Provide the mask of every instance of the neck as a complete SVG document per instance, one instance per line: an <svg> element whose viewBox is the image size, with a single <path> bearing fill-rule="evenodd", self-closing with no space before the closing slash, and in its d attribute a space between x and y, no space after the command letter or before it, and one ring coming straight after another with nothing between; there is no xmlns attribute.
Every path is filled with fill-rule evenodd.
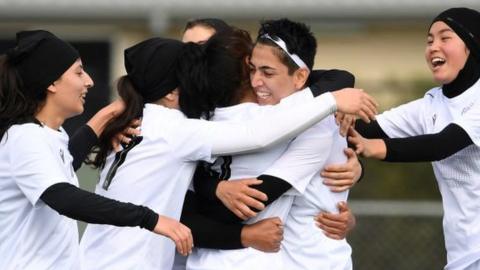
<svg viewBox="0 0 480 270"><path fill-rule="evenodd" d="M60 127L64 122L66 118L64 117L49 106L44 105L38 112L35 116L35 118L43 124L54 130L58 130Z"/></svg>
<svg viewBox="0 0 480 270"><path fill-rule="evenodd" d="M448 84L443 85L442 90L443 93L446 97L451 98L458 96L464 92L476 83L480 78L480 64L471 53L466 62L464 67L453 81Z"/></svg>

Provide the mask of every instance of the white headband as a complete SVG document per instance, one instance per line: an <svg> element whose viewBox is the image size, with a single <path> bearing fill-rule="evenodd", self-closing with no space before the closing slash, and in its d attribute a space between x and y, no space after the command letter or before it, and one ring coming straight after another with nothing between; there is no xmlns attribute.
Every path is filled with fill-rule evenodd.
<svg viewBox="0 0 480 270"><path fill-rule="evenodd" d="M263 35L262 34L261 38L265 38L270 40L272 41L282 49L300 68L305 68L309 70L309 69L303 60L296 54L290 54L287 48L286 44L280 37L276 37L276 39L273 38L267 33Z"/></svg>

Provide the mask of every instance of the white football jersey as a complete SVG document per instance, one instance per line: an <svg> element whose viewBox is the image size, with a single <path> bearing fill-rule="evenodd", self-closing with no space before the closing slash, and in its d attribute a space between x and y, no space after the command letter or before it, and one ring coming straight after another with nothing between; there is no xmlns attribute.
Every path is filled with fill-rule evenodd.
<svg viewBox="0 0 480 270"><path fill-rule="evenodd" d="M392 138L398 138L426 134L438 133L448 125L454 123L462 127L470 137L474 143L453 155L440 161L432 162L434 171L442 197L444 212L443 223L445 242L447 253L447 265L445 269L451 270L456 269L463 269L480 260L480 126L480 81L477 81L473 86L457 97L448 98L443 95L441 88L434 88L427 92L423 98L419 99L385 112L377 117L378 123L387 135Z"/></svg>
<svg viewBox="0 0 480 270"><path fill-rule="evenodd" d="M73 159L68 150L68 135L61 127L59 131L32 123L12 126L4 136L0 144L0 269L23 269L27 270L44 269L81 269L78 245L78 231L76 221L60 215L54 210L41 201L40 197L47 188L55 184L63 182L78 186L78 181L71 164Z"/></svg>
<svg viewBox="0 0 480 270"><path fill-rule="evenodd" d="M314 99L310 98L300 106L287 111L278 106L272 106L269 112L249 122L216 122L191 119L187 119L179 110L166 108L160 105L146 104L143 114L142 129L142 141L127 152L112 153L107 159L106 165L100 176L100 180L95 192L109 198L146 206L158 213L179 220L184 198L198 160L212 161L212 155L248 153L271 145L296 135L335 110L335 100L330 93ZM175 250L173 241L139 228L121 228L112 226L91 224L87 226L81 242L82 256L86 269L171 269ZM280 125L268 126L270 122L278 122L283 119ZM111 177L115 171L115 177Z"/></svg>
<svg viewBox="0 0 480 270"><path fill-rule="evenodd" d="M333 132L338 132L338 129L332 131L330 124L335 122L332 115L322 121L298 136L291 143L285 142L260 153L229 157L226 164L222 159L218 159L213 168L222 173L228 170L229 179L251 178L263 174L267 174L281 178L289 182L293 187L292 191L286 193L269 205L255 217L245 222L250 224L269 217L280 217L284 224L295 196L303 193L314 175L318 174L320 168L322 168L330 152L332 145ZM265 253L252 248L233 250L221 250L198 248L187 259L187 269L284 269L285 264L282 253ZM224 121L233 119L237 121L248 121L259 114L267 113L271 106L261 106L250 103L245 103L230 108L216 109L214 121ZM280 106L300 106L305 100L313 98L309 89L296 93L282 100Z"/></svg>

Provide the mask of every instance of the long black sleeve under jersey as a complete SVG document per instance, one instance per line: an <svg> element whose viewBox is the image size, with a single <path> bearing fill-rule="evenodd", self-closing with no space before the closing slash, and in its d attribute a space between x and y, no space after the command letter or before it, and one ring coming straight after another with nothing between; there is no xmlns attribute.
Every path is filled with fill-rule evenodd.
<svg viewBox="0 0 480 270"><path fill-rule="evenodd" d="M434 134L428 134L403 138L390 138L381 128L377 121L373 121L368 124L357 119L355 128L360 134L366 138L372 139L376 138L383 139L387 149L385 161L394 162L429 162L441 160L452 155L470 145L474 143L464 129L454 123L450 124L441 131Z"/></svg>
<svg viewBox="0 0 480 270"><path fill-rule="evenodd" d="M131 203L125 203L110 199L81 189L68 183L58 183L51 186L44 191L40 198L46 204L60 214L71 218L89 223L102 224L106 224L118 226L129 226L133 227L138 226L153 231L158 221L159 216L152 210L146 207L135 205Z"/></svg>
<svg viewBox="0 0 480 270"><path fill-rule="evenodd" d="M464 129L454 123L450 124L438 133L422 135L404 138L383 138L387 151L385 161L394 162L429 162L441 160L450 156L474 143Z"/></svg>
<svg viewBox="0 0 480 270"><path fill-rule="evenodd" d="M81 167L82 163L87 157L90 153L92 149L98 142L98 138L94 131L93 131L91 127L85 124L78 129L71 137L69 141L69 146L68 144L69 151L73 158L72 166L76 172L80 167Z"/></svg>
<svg viewBox="0 0 480 270"><path fill-rule="evenodd" d="M330 92L342 89L348 87L353 87L355 83L355 77L350 72L342 70L333 69L331 70L313 70L309 77L308 84L314 96L317 96L327 92Z"/></svg>
<svg viewBox="0 0 480 270"><path fill-rule="evenodd" d="M205 207L198 195L194 192L189 190L186 194L181 217L181 222L191 229L195 246L204 248L225 249L238 249L243 248L241 241L241 231L243 227L243 224L239 222L231 223L224 223L201 212Z"/></svg>

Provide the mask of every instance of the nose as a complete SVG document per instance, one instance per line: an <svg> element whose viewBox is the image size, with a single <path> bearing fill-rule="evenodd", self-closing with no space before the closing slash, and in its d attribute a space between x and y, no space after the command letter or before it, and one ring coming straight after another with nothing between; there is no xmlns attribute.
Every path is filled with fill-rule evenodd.
<svg viewBox="0 0 480 270"><path fill-rule="evenodd" d="M94 83L92 79L89 74L85 71L84 70L85 76L85 86L88 88L92 88L94 85Z"/></svg>
<svg viewBox="0 0 480 270"><path fill-rule="evenodd" d="M252 72L250 77L251 83L251 84L253 88L258 87L263 85L263 81L258 73L259 72Z"/></svg>
<svg viewBox="0 0 480 270"><path fill-rule="evenodd" d="M433 39L431 45L430 43L429 50L432 51L438 51L440 43L438 39Z"/></svg>

